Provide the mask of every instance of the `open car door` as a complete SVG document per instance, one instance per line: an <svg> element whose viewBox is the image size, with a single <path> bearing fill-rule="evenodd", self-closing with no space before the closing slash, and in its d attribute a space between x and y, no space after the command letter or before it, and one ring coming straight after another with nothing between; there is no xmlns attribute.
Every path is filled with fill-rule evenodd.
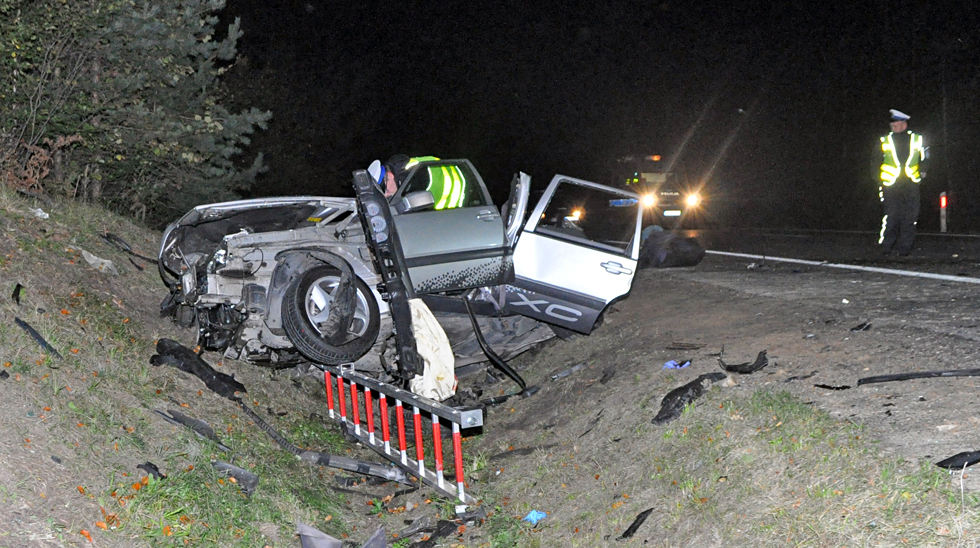
<svg viewBox="0 0 980 548"><path fill-rule="evenodd" d="M629 292L637 265L640 243L642 212L637 194L566 176L556 175L533 211L517 241L513 256L515 280L506 287L504 311L519 314L587 334L591 332L599 316L609 303Z"/></svg>
<svg viewBox="0 0 980 548"><path fill-rule="evenodd" d="M473 287L498 285L506 282L510 273L509 254L510 249L505 222L497 208L493 203L482 179L469 161L461 160L422 161L412 172L391 201L396 204L404 197L414 193L427 192L432 195L433 206L427 208L407 211L394 216L393 221L400 234L406 262L415 290L419 293L430 293L459 290ZM512 212L522 215L524 210Z"/></svg>

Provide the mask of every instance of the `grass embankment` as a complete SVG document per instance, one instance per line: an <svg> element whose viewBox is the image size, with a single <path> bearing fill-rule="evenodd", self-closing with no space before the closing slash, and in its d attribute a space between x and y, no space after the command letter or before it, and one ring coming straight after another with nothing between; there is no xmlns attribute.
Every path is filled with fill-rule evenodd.
<svg viewBox="0 0 980 548"><path fill-rule="evenodd" d="M615 337L597 339L593 336L556 345L525 363L529 383L541 382L543 389L537 396L493 409L488 417L489 431L482 448L488 461L489 488L483 490L497 502L497 512L511 521L495 521L497 539L510 538L525 547L578 546L780 546L825 547L901 546L974 547L980 543L980 496L962 488L961 472L950 473L925 460L913 462L882 452L859 425L840 420L788 393L750 388L755 377L741 377L738 387L717 383L679 418L665 425L651 424L663 394L699 373L625 373L636 366L621 366L608 384L598 382L606 365L587 356L620 355L629 364L632 348L613 348ZM548 374L584 359L591 365L563 382L548 382ZM518 520L532 509L549 512L535 529ZM638 515L650 508L647 519L630 538L620 538Z"/></svg>
<svg viewBox="0 0 980 548"><path fill-rule="evenodd" d="M98 208L72 202L41 205L0 187L0 378L0 402L0 546L51 545L154 546L293 546L297 521L303 521L337 537L367 538L373 531L354 532L345 516L351 511L328 471L298 461L250 423L234 403L211 393L201 381L172 367L149 365L156 338L169 337L193 346L193 334L159 317L159 302L165 294L154 264L121 252L100 236L107 231L123 238L139 254L155 258L160 234ZM336 430L317 415L324 405L316 380L226 361L210 353L206 357L218 371L234 375L250 390L245 399L294 444L336 454L349 449ZM208 422L231 452L224 453L214 443L196 437L189 429L173 426L154 412L170 408ZM237 485L213 469L211 460L231 462L260 476L257 492L246 498ZM81 249L114 262L119 275L97 272L82 258ZM18 317L35 328L64 359L46 352L14 320ZM147 462L157 465L167 479L155 480L137 466ZM39 206L51 216L41 220L31 209ZM18 304L12 294L17 283L22 285Z"/></svg>

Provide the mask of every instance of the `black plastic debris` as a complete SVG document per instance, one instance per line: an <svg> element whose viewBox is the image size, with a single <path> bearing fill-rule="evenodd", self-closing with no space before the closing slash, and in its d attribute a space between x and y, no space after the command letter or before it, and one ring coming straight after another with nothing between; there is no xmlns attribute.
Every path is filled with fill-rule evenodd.
<svg viewBox="0 0 980 548"><path fill-rule="evenodd" d="M14 300L17 305L20 305L20 298L23 287L21 283L16 283L11 296L11 299Z"/></svg>
<svg viewBox="0 0 980 548"><path fill-rule="evenodd" d="M236 392L247 393L245 387L231 376L216 371L197 354L190 349L173 340L162 338L157 342L157 350L158 354L151 357L150 361L151 365L170 365L196 376L206 384L208 388L219 395L237 402Z"/></svg>
<svg viewBox="0 0 980 548"><path fill-rule="evenodd" d="M342 548L343 542L311 526L298 521L297 526L297 532L300 538L301 548Z"/></svg>
<svg viewBox="0 0 980 548"><path fill-rule="evenodd" d="M767 350L762 350L757 356L755 361L736 364L726 364L719 355L718 361L721 368L726 371L741 374L750 374L758 371L766 367L769 363L767 356Z"/></svg>
<svg viewBox="0 0 980 548"><path fill-rule="evenodd" d="M156 413L172 424L189 428L198 436L202 438L207 439L215 443L221 451L227 452L231 450L223 444L214 431L207 422L187 416L173 409L168 409L169 415L158 410L155 410Z"/></svg>
<svg viewBox="0 0 980 548"><path fill-rule="evenodd" d="M9 374L7 371L0 371L0 380L4 380L8 379L10 375Z"/></svg>
<svg viewBox="0 0 980 548"><path fill-rule="evenodd" d="M962 469L971 466L980 462L980 451L972 451L970 452L962 452L940 461L934 464L939 467L952 470L957 469Z"/></svg>
<svg viewBox="0 0 980 548"><path fill-rule="evenodd" d="M650 515L654 509L650 508L638 514L634 521L616 540L623 540L631 538Z"/></svg>
<svg viewBox="0 0 980 548"><path fill-rule="evenodd" d="M412 520L405 520L407 527L400 531L398 535L400 539L408 538L421 532L432 532L435 530L435 526L432 522L431 516L424 515Z"/></svg>
<svg viewBox="0 0 980 548"><path fill-rule="evenodd" d="M51 346L32 326L22 320L18 317L14 318L15 323L27 332L41 347L43 349L59 359L63 359L59 352Z"/></svg>
<svg viewBox="0 0 980 548"><path fill-rule="evenodd" d="M410 548L433 548L438 544L439 540L456 532L458 527L455 522L446 520L438 520L435 530L427 540L415 543L410 545Z"/></svg>
<svg viewBox="0 0 980 548"><path fill-rule="evenodd" d="M254 492L258 485L259 481L259 477L255 474L237 466L220 461L212 461L211 464L217 471L224 474L229 477L233 478L243 494L248 497Z"/></svg>
<svg viewBox="0 0 980 548"><path fill-rule="evenodd" d="M980 369L967 369L963 370L929 371L875 376L862 378L858 380L858 385L895 381L900 381L925 378L954 377L980 376Z"/></svg>
<svg viewBox="0 0 980 548"><path fill-rule="evenodd" d="M871 330L872 324L869 322L863 322L851 328L850 331L855 332Z"/></svg>
<svg viewBox="0 0 980 548"><path fill-rule="evenodd" d="M156 264L156 260L141 255L135 252L128 243L122 238L110 232L106 232L102 237L103 239L121 251L146 261Z"/></svg>
<svg viewBox="0 0 980 548"><path fill-rule="evenodd" d="M705 381L716 382L726 378L725 373L715 372L701 375L692 381L667 393L662 400L660 410L651 423L662 424L672 421L680 416L686 406L693 402L705 392Z"/></svg>
<svg viewBox="0 0 980 548"><path fill-rule="evenodd" d="M600 385L604 385L610 381L614 376L616 372L615 367L610 367L603 371L603 373L599 381Z"/></svg>
<svg viewBox="0 0 980 548"><path fill-rule="evenodd" d="M596 425L600 422L604 409L600 409L600 410L591 421L589 427L581 434L580 434L579 438L583 437L594 429Z"/></svg>
<svg viewBox="0 0 980 548"><path fill-rule="evenodd" d="M51 460L57 464L62 464L63 460L59 457L54 455L51 455Z"/></svg>
<svg viewBox="0 0 980 548"><path fill-rule="evenodd" d="M584 367L586 363L580 363L570 368L550 376L551 381L555 381L569 376Z"/></svg>
<svg viewBox="0 0 980 548"><path fill-rule="evenodd" d="M816 375L818 371L816 369L810 373L805 375L795 376L790 377L782 381L785 383L798 380L804 380L812 377Z"/></svg>
<svg viewBox="0 0 980 548"><path fill-rule="evenodd" d="M848 385L836 385L818 384L814 384L814 387L829 390L837 391L842 390L846 390L852 387Z"/></svg>
<svg viewBox="0 0 980 548"><path fill-rule="evenodd" d="M147 462L137 465L137 469L141 470L147 473L147 475L152 476L156 479L165 479L167 476L160 471L157 465L151 462L147 461Z"/></svg>
<svg viewBox="0 0 980 548"><path fill-rule="evenodd" d="M671 350L698 350L706 345L699 343L691 343L674 341L668 344L664 349Z"/></svg>

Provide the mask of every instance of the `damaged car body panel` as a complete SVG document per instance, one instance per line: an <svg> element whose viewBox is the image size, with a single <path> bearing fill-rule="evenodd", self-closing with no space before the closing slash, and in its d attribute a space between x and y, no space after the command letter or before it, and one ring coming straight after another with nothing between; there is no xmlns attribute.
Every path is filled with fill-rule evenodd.
<svg viewBox="0 0 980 548"><path fill-rule="evenodd" d="M321 277L304 285L307 303L299 306L313 319L327 309L340 276L330 270L324 254L345 260L360 281L355 299L356 309L350 329L352 336L377 336L382 317L387 315L387 305L375 288L378 281L356 212L355 199L311 197L244 200L199 206L168 227L164 232L159 257L161 276L172 291L160 308L186 328L196 323L199 331L199 343L208 350L223 351L227 356L252 361L286 365L304 360L283 325L283 300L287 288L298 283L299 276L317 266L325 267Z"/></svg>
<svg viewBox="0 0 980 548"><path fill-rule="evenodd" d="M367 222L370 211L359 212L357 199L304 196L245 200L198 206L165 229L159 255L160 275L171 290L160 309L184 327L196 326L200 346L236 359L278 367L308 361L333 365L356 362L361 369L381 369L369 357L383 352L394 327L377 263L363 231L379 229ZM479 288L476 306L482 319L520 316L583 333L591 332L605 307L628 292L636 269L642 213L634 193L569 177L555 176L528 218L530 176L515 174L509 198L498 210L478 172L467 159L421 161L412 167L399 191L390 200L390 220L401 244L395 260L415 295L449 304L460 300L463 294ZM459 330L460 343L471 343L465 329ZM500 341L500 351L507 353L507 341ZM429 305L441 323L440 311ZM480 324L507 326L500 321Z"/></svg>

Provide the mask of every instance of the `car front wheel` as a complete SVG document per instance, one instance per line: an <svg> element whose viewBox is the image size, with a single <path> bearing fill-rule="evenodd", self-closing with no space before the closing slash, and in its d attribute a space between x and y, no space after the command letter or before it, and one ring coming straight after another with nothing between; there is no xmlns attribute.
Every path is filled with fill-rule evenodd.
<svg viewBox="0 0 980 548"><path fill-rule="evenodd" d="M325 323L329 315L331 304L336 296L341 278L340 272L331 266L318 266L305 272L288 286L284 295L282 309L283 326L289 338L300 352L309 359L317 363L336 365L353 362L368 352L377 339L380 328L380 313L376 299L365 283L355 276L353 280L356 292L353 302L354 309L345 336L338 339L325 331Z"/></svg>

